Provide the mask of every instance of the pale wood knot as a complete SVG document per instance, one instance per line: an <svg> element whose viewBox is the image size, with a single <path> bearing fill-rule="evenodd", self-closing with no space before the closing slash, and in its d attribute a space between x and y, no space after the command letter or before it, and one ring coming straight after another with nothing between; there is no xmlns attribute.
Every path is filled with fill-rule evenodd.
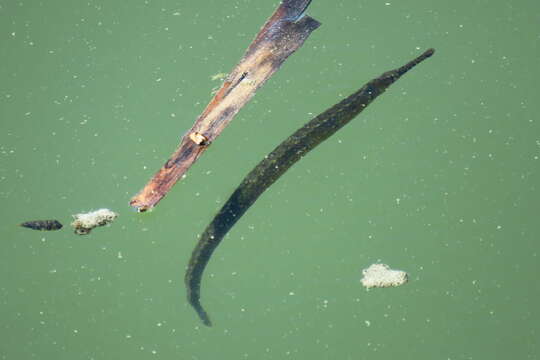
<svg viewBox="0 0 540 360"><path fill-rule="evenodd" d="M193 132L189 134L189 138L196 144L200 146L204 146L209 145L209 139L204 135L200 133L197 132Z"/></svg>

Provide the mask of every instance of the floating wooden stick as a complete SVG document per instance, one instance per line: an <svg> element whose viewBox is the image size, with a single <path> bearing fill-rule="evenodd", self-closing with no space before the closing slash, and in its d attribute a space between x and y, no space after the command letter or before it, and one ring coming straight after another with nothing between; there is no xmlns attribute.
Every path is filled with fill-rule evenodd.
<svg viewBox="0 0 540 360"><path fill-rule="evenodd" d="M265 190L270 186L296 162L319 144L325 140L350 121L405 73L434 53L434 49L429 49L417 58L401 67L383 74L379 77L370 81L355 93L314 118L284 141L259 163L243 180L207 227L201 236L191 256L185 276L185 282L187 289L187 298L205 325L212 326L208 315L200 303L200 285L203 272L212 254L225 235L240 218Z"/></svg>
<svg viewBox="0 0 540 360"><path fill-rule="evenodd" d="M140 211L144 211L156 205L228 124L238 112L253 96L258 88L276 71L286 59L302 45L312 31L319 27L320 23L309 16L303 15L311 0L283 0L279 7L264 25L237 66L233 69L219 90L196 121L192 128L184 135L179 146L169 159L138 194L131 199L130 204Z"/></svg>

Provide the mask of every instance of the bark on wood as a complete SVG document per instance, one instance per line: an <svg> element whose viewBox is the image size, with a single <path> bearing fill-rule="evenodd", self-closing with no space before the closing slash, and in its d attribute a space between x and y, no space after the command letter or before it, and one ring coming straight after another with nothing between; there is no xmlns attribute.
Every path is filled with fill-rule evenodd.
<svg viewBox="0 0 540 360"><path fill-rule="evenodd" d="M262 28L238 65L234 68L193 126L183 137L179 146L169 159L138 194L131 199L130 204L140 211L144 211L156 205L222 131L239 111L253 96L258 88L276 71L286 59L302 45L312 31L319 27L320 23L309 16L304 16L304 11L312 0L284 0Z"/></svg>

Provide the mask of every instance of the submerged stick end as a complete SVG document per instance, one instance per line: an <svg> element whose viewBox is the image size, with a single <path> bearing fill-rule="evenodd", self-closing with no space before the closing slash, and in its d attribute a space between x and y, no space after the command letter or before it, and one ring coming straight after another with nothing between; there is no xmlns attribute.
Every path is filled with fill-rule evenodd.
<svg viewBox="0 0 540 360"><path fill-rule="evenodd" d="M151 209L153 206L147 204L143 202L139 199L139 195L136 195L130 200L129 205L135 210L140 213L145 212Z"/></svg>
<svg viewBox="0 0 540 360"><path fill-rule="evenodd" d="M142 190L131 198L129 204L132 207L138 212L145 212L151 210L160 202L177 180L177 178L169 179L177 174L169 175L167 169L162 168L145 186ZM175 172L179 172L176 168Z"/></svg>

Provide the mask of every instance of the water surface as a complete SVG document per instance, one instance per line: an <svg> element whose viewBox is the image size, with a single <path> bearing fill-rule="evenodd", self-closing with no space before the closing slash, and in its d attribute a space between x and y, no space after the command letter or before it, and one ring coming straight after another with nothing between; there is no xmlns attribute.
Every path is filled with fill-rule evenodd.
<svg viewBox="0 0 540 360"><path fill-rule="evenodd" d="M151 214L137 214L128 209L128 201L161 166L219 86L213 75L230 71L277 3L250 0L186 2L166 0L123 3L54 0L45 2L0 1L0 196L4 205L0 222L0 359L287 359L450 359L537 358L540 290L537 279L538 267L540 152L539 86L540 34L540 6L531 0L515 3L478 1L456 3L422 0L411 3L313 0L309 14L324 23L257 94L193 168ZM259 199L223 242L207 269L202 296L216 326L204 329L185 299L182 275L198 235L248 171L292 131L378 74L400 65L431 46L438 53L398 82L354 121L302 160ZM16 226L23 221L51 217L69 225L71 214L107 207L121 214L110 228L97 229L87 236L75 236L67 227L57 232L37 232ZM360 285L361 270L377 260L410 272L410 283L399 288L366 290Z"/></svg>

